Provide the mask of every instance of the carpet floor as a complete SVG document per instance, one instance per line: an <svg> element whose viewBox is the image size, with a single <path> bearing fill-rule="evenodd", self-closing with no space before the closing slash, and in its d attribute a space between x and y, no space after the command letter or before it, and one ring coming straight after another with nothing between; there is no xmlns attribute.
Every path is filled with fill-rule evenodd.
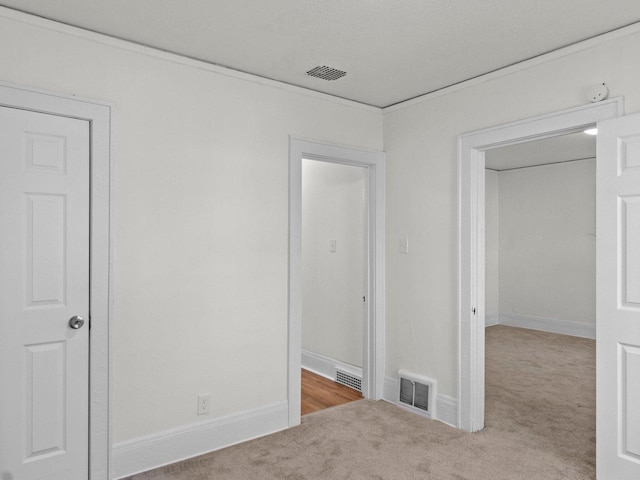
<svg viewBox="0 0 640 480"><path fill-rule="evenodd" d="M313 480L317 479L368 480L424 479L429 480L585 480L595 479L595 341L503 326L487 328L486 383L486 427L481 432L470 434L408 412L383 401L360 400L305 416L300 426L258 439L148 472L132 476L128 480Z"/></svg>

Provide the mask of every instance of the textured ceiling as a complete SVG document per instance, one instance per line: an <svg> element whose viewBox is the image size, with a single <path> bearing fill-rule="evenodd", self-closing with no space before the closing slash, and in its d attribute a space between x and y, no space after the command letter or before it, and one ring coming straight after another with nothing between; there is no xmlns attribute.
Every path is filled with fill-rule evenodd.
<svg viewBox="0 0 640 480"><path fill-rule="evenodd" d="M381 107L387 106L424 94L635 22L640 21L640 0L455 0L46 0L0 0L1 5L87 29L246 72ZM307 76L306 72L321 64L348 72L345 77L333 82Z"/></svg>
<svg viewBox="0 0 640 480"><path fill-rule="evenodd" d="M485 157L485 164L486 168L500 171L569 161L596 157L596 136L578 133L525 142L520 144L493 149L486 152Z"/></svg>

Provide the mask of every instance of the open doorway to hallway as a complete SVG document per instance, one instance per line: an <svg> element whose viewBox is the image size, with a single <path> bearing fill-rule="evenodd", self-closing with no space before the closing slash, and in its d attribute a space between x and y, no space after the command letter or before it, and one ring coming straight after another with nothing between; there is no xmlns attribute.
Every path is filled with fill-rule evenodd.
<svg viewBox="0 0 640 480"><path fill-rule="evenodd" d="M368 205L367 198L368 168L308 159L302 160L302 256L301 260L302 320L302 415L325 408L361 398L364 362L365 334L368 321L367 295L368 287Z"/></svg>

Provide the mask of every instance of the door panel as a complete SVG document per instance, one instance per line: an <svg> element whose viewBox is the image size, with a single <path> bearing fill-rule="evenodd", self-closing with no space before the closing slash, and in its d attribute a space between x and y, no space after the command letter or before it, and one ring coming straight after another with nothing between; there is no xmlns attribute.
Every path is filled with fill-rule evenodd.
<svg viewBox="0 0 640 480"><path fill-rule="evenodd" d="M621 428L622 454L640 460L640 380L640 348L627 345L620 345L621 387L622 392L621 399L621 419L620 424Z"/></svg>
<svg viewBox="0 0 640 480"><path fill-rule="evenodd" d="M25 392L26 402L26 411L25 434L27 438L25 455L29 462L41 456L64 453L66 445L65 424L64 420L65 414L64 410L66 383L66 374L64 366L66 355L66 342L58 341L49 343L25 346L25 353L27 357L25 363L26 370L25 374L26 384Z"/></svg>
<svg viewBox="0 0 640 480"><path fill-rule="evenodd" d="M623 248L621 252L621 260L620 265L624 274L622 287L620 291L623 296L621 302L624 306L637 309L640 308L640 195L633 196L620 197L620 226L622 230L622 236Z"/></svg>
<svg viewBox="0 0 640 480"><path fill-rule="evenodd" d="M602 480L637 480L640 476L640 209L640 114L598 122L597 175L597 463L597 479Z"/></svg>
<svg viewBox="0 0 640 480"><path fill-rule="evenodd" d="M88 320L89 312L89 122L4 107L0 108L0 271L0 477L11 479L86 480L88 476L88 324L79 329L71 329L67 323L76 314Z"/></svg>
<svg viewBox="0 0 640 480"><path fill-rule="evenodd" d="M25 276L27 280L25 296L27 307L42 306L64 305L66 301L66 280L65 264L66 240L65 236L66 196L60 195L29 194L25 194L27 223L26 241L27 245L27 256L25 264Z"/></svg>

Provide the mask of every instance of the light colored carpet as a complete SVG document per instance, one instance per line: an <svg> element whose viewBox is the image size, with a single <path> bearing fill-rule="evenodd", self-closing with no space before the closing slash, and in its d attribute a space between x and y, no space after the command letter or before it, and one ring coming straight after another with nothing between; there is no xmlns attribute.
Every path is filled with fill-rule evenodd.
<svg viewBox="0 0 640 480"><path fill-rule="evenodd" d="M594 341L502 326L487 329L487 402L486 429L476 434L464 433L439 422L425 419L384 402L362 400L305 416L298 427L149 472L133 476L129 480L311 480L316 479L373 480L419 479L440 480L585 480L594 479L595 433L595 348Z"/></svg>

